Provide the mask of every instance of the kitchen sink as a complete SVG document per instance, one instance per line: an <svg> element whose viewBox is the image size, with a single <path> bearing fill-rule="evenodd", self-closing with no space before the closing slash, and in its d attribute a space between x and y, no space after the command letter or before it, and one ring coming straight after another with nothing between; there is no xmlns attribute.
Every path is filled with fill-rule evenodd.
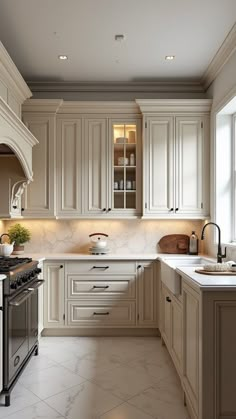
<svg viewBox="0 0 236 419"><path fill-rule="evenodd" d="M161 260L161 280L170 291L175 295L179 295L181 292L181 276L176 272L176 268L192 266L192 267L196 267L201 266L207 264L214 263L216 262L212 259L199 256L182 256L178 257L166 257Z"/></svg>
<svg viewBox="0 0 236 419"><path fill-rule="evenodd" d="M163 259L165 262L173 267L188 266L203 265L211 263L215 263L215 261L213 259L207 258L200 256L192 256L186 257L171 257L163 258Z"/></svg>

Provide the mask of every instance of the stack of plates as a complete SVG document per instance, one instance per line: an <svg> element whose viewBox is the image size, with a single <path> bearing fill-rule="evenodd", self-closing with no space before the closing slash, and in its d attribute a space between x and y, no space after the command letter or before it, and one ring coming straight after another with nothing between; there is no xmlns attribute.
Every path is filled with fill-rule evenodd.
<svg viewBox="0 0 236 419"><path fill-rule="evenodd" d="M120 144L124 143L128 143L128 138L126 137L119 137L117 138L116 139L116 143L120 143Z"/></svg>
<svg viewBox="0 0 236 419"><path fill-rule="evenodd" d="M109 253L110 253L110 249L106 247L103 248L94 246L92 247L90 247L89 250L90 254L97 255L105 255Z"/></svg>

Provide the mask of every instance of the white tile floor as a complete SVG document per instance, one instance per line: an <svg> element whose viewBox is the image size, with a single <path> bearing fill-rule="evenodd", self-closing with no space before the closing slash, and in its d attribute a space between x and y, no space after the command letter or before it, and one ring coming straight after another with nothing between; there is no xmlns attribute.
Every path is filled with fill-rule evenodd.
<svg viewBox="0 0 236 419"><path fill-rule="evenodd" d="M12 392L10 408L4 406L4 399L0 399L0 419L8 417L10 419L76 419L189 419L188 413L183 404L181 386L174 368L166 349L162 346L159 338L78 338L74 337L56 338L43 337L40 341L40 356L32 358L29 364Z"/></svg>

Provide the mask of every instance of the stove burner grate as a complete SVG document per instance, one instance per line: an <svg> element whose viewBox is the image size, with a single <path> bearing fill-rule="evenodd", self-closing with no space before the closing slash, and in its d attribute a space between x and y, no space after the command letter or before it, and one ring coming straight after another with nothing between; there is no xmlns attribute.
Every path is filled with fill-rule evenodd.
<svg viewBox="0 0 236 419"><path fill-rule="evenodd" d="M16 257L12 258L8 257L1 257L0 260L0 273L3 273L8 272L11 270L28 263L32 261L32 259L30 258L22 258Z"/></svg>

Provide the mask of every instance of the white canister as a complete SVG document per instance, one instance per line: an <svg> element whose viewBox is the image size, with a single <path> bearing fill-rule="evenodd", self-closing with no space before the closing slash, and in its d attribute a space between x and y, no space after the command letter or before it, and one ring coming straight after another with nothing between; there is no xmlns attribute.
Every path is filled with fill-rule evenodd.
<svg viewBox="0 0 236 419"><path fill-rule="evenodd" d="M130 166L135 166L135 157L133 153L131 154L130 155Z"/></svg>
<svg viewBox="0 0 236 419"><path fill-rule="evenodd" d="M132 188L132 182L129 180L127 180L126 183L126 188L127 190L131 190Z"/></svg>
<svg viewBox="0 0 236 419"><path fill-rule="evenodd" d="M119 185L118 182L115 181L114 184L114 190L118 190Z"/></svg>
<svg viewBox="0 0 236 419"><path fill-rule="evenodd" d="M121 180L119 182L119 189L122 190L124 189L124 182L125 181Z"/></svg>

